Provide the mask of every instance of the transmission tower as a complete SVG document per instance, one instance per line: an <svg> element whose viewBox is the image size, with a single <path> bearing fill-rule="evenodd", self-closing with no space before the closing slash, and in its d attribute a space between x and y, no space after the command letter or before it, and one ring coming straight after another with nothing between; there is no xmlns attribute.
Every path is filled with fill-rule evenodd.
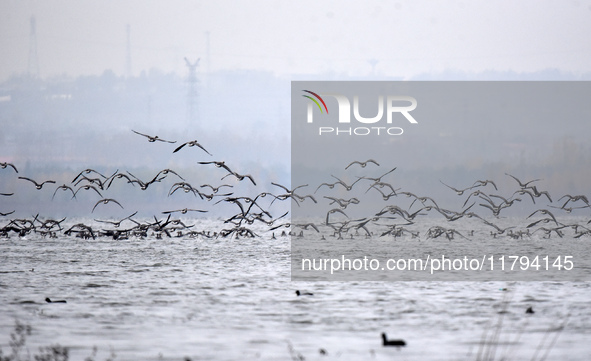
<svg viewBox="0 0 591 361"><path fill-rule="evenodd" d="M211 67L210 46L210 33L208 30L206 33L205 31L206 41L206 87L209 87L209 84L211 72Z"/></svg>
<svg viewBox="0 0 591 361"><path fill-rule="evenodd" d="M187 80L188 85L187 102L187 116L189 124L194 124L197 108L197 85L198 81L197 76L196 69L199 64L200 58L193 63L191 63L185 56L184 60L189 71L189 74Z"/></svg>
<svg viewBox="0 0 591 361"><path fill-rule="evenodd" d="M126 26L126 61L125 74L127 78L131 77L132 76L131 57L131 51L130 30L130 26L128 23Z"/></svg>
<svg viewBox="0 0 591 361"><path fill-rule="evenodd" d="M36 21L34 16L31 16L30 21L30 29L29 48L28 63L28 67L27 72L29 76L34 77L39 77L39 66L37 54L37 50L36 27Z"/></svg>

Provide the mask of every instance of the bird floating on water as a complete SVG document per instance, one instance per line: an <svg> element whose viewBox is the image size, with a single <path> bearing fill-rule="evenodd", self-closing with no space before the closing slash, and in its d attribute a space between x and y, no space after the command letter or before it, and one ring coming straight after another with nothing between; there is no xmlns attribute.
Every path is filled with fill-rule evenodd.
<svg viewBox="0 0 591 361"><path fill-rule="evenodd" d="M397 347L406 346L406 342L404 340L400 339L398 339L388 340L386 333L382 333L381 335L383 343L383 346L395 346Z"/></svg>
<svg viewBox="0 0 591 361"><path fill-rule="evenodd" d="M48 303L67 303L67 301L65 300L54 300L56 301L49 299L51 298L46 297L45 300Z"/></svg>
<svg viewBox="0 0 591 361"><path fill-rule="evenodd" d="M295 292L297 296L312 296L315 294L308 292L301 292L298 290L295 291Z"/></svg>

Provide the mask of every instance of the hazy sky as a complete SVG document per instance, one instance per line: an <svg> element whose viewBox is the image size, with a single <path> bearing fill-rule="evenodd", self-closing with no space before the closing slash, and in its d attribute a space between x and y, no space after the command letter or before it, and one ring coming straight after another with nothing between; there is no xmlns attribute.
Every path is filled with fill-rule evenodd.
<svg viewBox="0 0 591 361"><path fill-rule="evenodd" d="M375 71L377 75L406 77L425 72L437 72L448 69L476 72L487 70L527 72L550 68L579 73L591 71L591 1L405 1L193 1L181 0L165 1L115 0L93 1L67 0L0 0L0 81L13 74L26 72L29 56L31 15L36 17L37 51L41 76L99 74L108 68L121 75L125 74L126 54L126 25L130 24L132 73L137 76L141 71L155 68L184 75L186 71L183 56L193 60L201 56L201 71L208 70L206 31L210 34L210 70L245 69L264 70L283 75L310 74L331 71L352 76L370 75L372 69L369 60L376 59Z"/></svg>

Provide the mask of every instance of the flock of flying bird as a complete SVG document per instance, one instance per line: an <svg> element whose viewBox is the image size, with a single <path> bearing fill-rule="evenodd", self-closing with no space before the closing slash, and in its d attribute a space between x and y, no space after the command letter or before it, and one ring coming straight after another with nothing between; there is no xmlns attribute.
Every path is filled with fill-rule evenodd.
<svg viewBox="0 0 591 361"><path fill-rule="evenodd" d="M68 192L74 200L81 191L93 192L98 198L89 212L94 213L97 208L110 205L124 210L124 205L116 199L103 196L115 183L125 183L144 191L153 184L162 182L172 175L176 180L167 192L169 197L177 192L189 194L204 202L232 204L237 211L224 219L222 228L214 231L198 230L197 224L187 225L183 220L171 217L178 214L207 213L208 209L188 208L162 211L161 220L155 215L153 221L140 221L134 217L138 212L116 221L95 219L102 227L78 223L66 227L65 220L42 219L37 215L30 218L8 218L14 211L0 209L0 220L5 222L0 228L0 237L9 237L13 232L22 237L32 232L56 238L59 233L84 238L111 237L115 239L125 239L133 236L144 237L153 235L158 238L190 236L215 237L256 237L254 223L263 225L255 229L270 232L275 239L275 230L285 236L288 228L290 235L303 236L303 230L317 232L320 237L331 236L341 239L363 236L367 238L388 236L396 238L408 235L413 238L420 238L423 231L427 239L442 237L452 240L456 235L465 238L474 236L474 230L456 230L448 225L463 218L478 220L495 237L504 235L514 239L529 237L539 232L547 239L554 234L562 238L570 228L575 239L590 234L589 221L585 224L559 222L560 216L591 207L587 196L566 194L554 201L548 191L539 189L540 179L524 181L506 172L516 183L515 189L505 195L498 194L497 184L491 180L477 180L466 188L456 188L440 180L441 184L463 199L461 210L452 210L441 207L432 197L418 195L399 188L390 181L396 168L379 173L380 164L371 158L365 161L353 161L343 168L347 173L338 177L331 174L331 179L318 185L312 194L300 193L310 185L304 184L291 188L272 182L272 193L268 191L260 192L254 197L236 195L233 191L236 182L244 181L258 187L253 175L236 173L225 161L197 161L198 166L212 166L225 172L220 181L235 179L222 184L203 184L195 186L174 170L164 168L149 180L143 180L129 172L114 171L110 176L89 168L78 173L69 184L64 183L53 189L52 200L61 192ZM325 207L319 212L327 211L321 222L303 222L287 212L275 217L271 214L274 202L291 200L292 209L296 209L304 202L313 207ZM538 208L526 217L525 223L502 228L496 221L505 210L517 203L528 203L536 206L545 203L545 207ZM57 183L53 180L38 181L21 175L14 163L0 163L0 171L15 173L19 181L31 183L38 191ZM209 156L213 155L195 139L181 144L172 151L176 153L185 148L196 147ZM355 219L349 217L350 210L359 207L362 199L365 209L375 206L375 210ZM420 227L422 216L432 220L438 217L446 224L429 227L426 231ZM178 143L132 130L135 134L147 138L148 142ZM376 176L350 174L352 170L358 171L367 168L382 175ZM0 197L10 197L15 194L0 192ZM348 182L342 179L355 179Z"/></svg>
<svg viewBox="0 0 591 361"><path fill-rule="evenodd" d="M562 238L570 228L573 238L591 235L590 220L584 224L574 223L572 217L562 217L578 210L591 209L588 198L584 195L563 195L554 202L549 192L539 188L540 179L523 181L513 175L505 173L507 177L513 179L517 186L506 195L501 195L495 182L491 180L476 180L466 188L456 188L440 180L439 182L462 199L462 205L460 210L447 209L439 205L432 197L419 195L399 188L386 180L397 168L393 168L377 177L363 176L353 176L348 179L357 178L348 183L333 174L330 182L321 183L316 189L315 193L325 189L331 190L339 188L341 197L324 195L323 198L330 200L329 205L339 206L327 211L323 225L332 229L332 236L342 238L363 235L367 238L375 236L391 236L395 238L408 235L415 239L421 235L421 217L432 215L429 220L440 218L445 220L446 226L437 225L426 228L426 239L442 236L450 240L457 236L467 238L474 235L475 229L490 229L489 236L496 237L504 235L512 239L523 239L539 232L543 238L549 238L554 234ZM370 192L387 204L374 201L370 204L378 208L368 216L367 209L363 217L356 219L349 218L347 207L360 204L360 195L367 197ZM499 224L516 218L500 216L506 209L521 202L536 209L522 221L518 220L519 224L501 227ZM447 225L464 218L477 220L482 225L460 231ZM364 162L354 161L345 167L345 171L355 165L364 168L369 165L380 167L376 160L370 159ZM335 215L341 216L338 220L333 219ZM299 226L309 227L310 223ZM567 223L559 222L564 218ZM541 202L547 205L540 207ZM294 194L297 199L302 198Z"/></svg>

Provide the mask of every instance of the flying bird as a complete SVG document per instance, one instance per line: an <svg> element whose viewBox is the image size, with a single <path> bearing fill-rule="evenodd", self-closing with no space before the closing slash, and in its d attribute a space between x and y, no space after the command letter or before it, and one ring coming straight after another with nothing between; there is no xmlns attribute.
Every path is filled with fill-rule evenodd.
<svg viewBox="0 0 591 361"><path fill-rule="evenodd" d="M80 187L73 193L73 197L71 198L75 198L77 194L80 190L88 190L92 189L93 190L101 197L103 197L101 193L99 192L97 188L91 185L84 185Z"/></svg>
<svg viewBox="0 0 591 361"><path fill-rule="evenodd" d="M184 147L187 146L191 147L196 146L200 148L204 151L211 156L212 154L207 151L197 140L193 140L193 141L186 142L181 145L174 150L173 153L175 153L177 152Z"/></svg>
<svg viewBox="0 0 591 361"><path fill-rule="evenodd" d="M589 206L589 202L588 198L584 195L575 195L575 196L568 194L567 194L558 199L558 202L565 198L568 198L561 208L563 208L570 202L582 201L588 206Z"/></svg>
<svg viewBox="0 0 591 361"><path fill-rule="evenodd" d="M483 187L489 184L492 184L496 191L498 189L496 185L493 181L489 180L478 180L473 184L474 185L470 188Z"/></svg>
<svg viewBox="0 0 591 361"><path fill-rule="evenodd" d="M162 174L167 175L170 173L174 174L175 175L180 178L180 179L184 181L185 179L177 173L174 171L170 169L163 169L157 174L155 178L156 178ZM159 178L162 179L164 178Z"/></svg>
<svg viewBox="0 0 591 361"><path fill-rule="evenodd" d="M99 200L94 206L91 213L94 212L95 208L100 204L107 204L111 202L115 203L121 207L123 210L123 207L119 202L114 199L109 198L106 198Z"/></svg>
<svg viewBox="0 0 591 361"><path fill-rule="evenodd" d="M350 164L345 167L345 170L349 168L351 166L355 164L359 164L362 168L365 168L368 163L373 163L378 166L379 166L379 163L372 159L368 159L368 160L364 162L358 161L354 161L350 163Z"/></svg>
<svg viewBox="0 0 591 361"><path fill-rule="evenodd" d="M52 195L52 200L53 200L58 190L62 189L64 191L70 190L72 192L73 196L72 198L76 198L74 197L76 196L74 191L71 187L66 185L66 184L61 185L63 186L58 186L54 192L53 197Z"/></svg>
<svg viewBox="0 0 591 361"><path fill-rule="evenodd" d="M202 213L209 212L205 210L193 209L184 208L184 209L168 211L164 211L161 213L165 214L169 214L172 213L179 212L182 214L186 214L186 213L191 211L196 212L200 212Z"/></svg>
<svg viewBox="0 0 591 361"><path fill-rule="evenodd" d="M326 223L327 225L331 223L329 221L329 217L331 214L338 213L336 212L343 214L345 217L350 218L340 209L336 208L328 211L326 217Z"/></svg>
<svg viewBox="0 0 591 361"><path fill-rule="evenodd" d="M149 139L147 140L150 142L160 141L163 142L172 143L176 143L176 141L170 141L162 139L157 136L152 136L138 132L132 129L132 132L145 137Z"/></svg>
<svg viewBox="0 0 591 361"><path fill-rule="evenodd" d="M99 172L93 169L88 168L80 172L72 181L72 183L76 182L79 177L84 176L84 178L88 180L90 178L85 177L84 174L96 173L97 174L104 178L105 180L109 178L105 176ZM115 174L117 173L116 171Z"/></svg>
<svg viewBox="0 0 591 361"><path fill-rule="evenodd" d="M0 162L0 166L3 170L4 169L8 166L12 167L17 174L18 172L17 168L13 165L13 164L5 162Z"/></svg>
<svg viewBox="0 0 591 361"><path fill-rule="evenodd" d="M225 161L209 161L205 162L201 161L202 162L198 162L198 164L206 165L209 164L213 164L218 168L223 168L229 172L229 173L233 173L233 172L225 163Z"/></svg>
<svg viewBox="0 0 591 361"><path fill-rule="evenodd" d="M440 184L441 183L445 186L456 192L456 194L462 196L465 191L470 190L474 187L470 187L463 189L457 189L448 185L440 180Z"/></svg>
<svg viewBox="0 0 591 361"><path fill-rule="evenodd" d="M527 219L531 218L533 215L539 212L539 213L550 216L553 221L558 225L558 223L555 217L551 212L546 209L538 209L532 213L527 217L525 218Z"/></svg>
<svg viewBox="0 0 591 361"><path fill-rule="evenodd" d="M531 180L525 183L520 181L519 179L512 175L507 173L504 173L507 175L514 179L514 180L518 182L519 186L523 189L528 188L528 184L532 183L533 182L539 181L542 179L537 179Z"/></svg>
<svg viewBox="0 0 591 361"><path fill-rule="evenodd" d="M242 175L235 172L232 172L221 178L222 180L227 177L231 175L235 176L239 181L245 180L243 179L245 178L249 178L249 179L256 187L256 183L251 175L247 174L248 175Z"/></svg>
<svg viewBox="0 0 591 361"><path fill-rule="evenodd" d="M232 185L224 184L220 185L216 187L209 184L204 184L199 187L203 188L207 187L211 188L211 189L214 194L219 192L218 191L223 187L228 187L233 188L233 186Z"/></svg>
<svg viewBox="0 0 591 361"><path fill-rule="evenodd" d="M35 185L38 190L42 189L43 185L47 183L51 184L55 184L56 182L52 180L42 181L44 182L39 183L36 181L32 179L25 177L20 176L17 178L25 180L32 182Z"/></svg>
<svg viewBox="0 0 591 361"><path fill-rule="evenodd" d="M102 220L95 219L96 222L107 223L111 224L115 227L117 228L120 227L121 223L126 220L131 220L129 221L136 222L131 219L131 217L132 217L138 213L137 211L132 214L118 221Z"/></svg>

